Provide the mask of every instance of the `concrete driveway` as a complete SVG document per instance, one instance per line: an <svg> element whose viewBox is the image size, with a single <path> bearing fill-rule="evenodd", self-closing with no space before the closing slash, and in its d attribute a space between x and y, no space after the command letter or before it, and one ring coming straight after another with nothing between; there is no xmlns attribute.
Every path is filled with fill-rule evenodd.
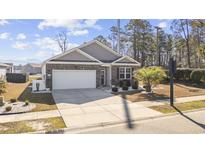
<svg viewBox="0 0 205 154"><path fill-rule="evenodd" d="M57 105L59 111L67 127L71 128L92 126L95 125L102 125L107 123L122 122L127 121L128 127L132 127L132 120L139 118L152 117L162 114L158 112L137 104L128 102L124 99L119 96L113 95L100 89L77 89L75 90L56 90L52 92L55 101Z"/></svg>

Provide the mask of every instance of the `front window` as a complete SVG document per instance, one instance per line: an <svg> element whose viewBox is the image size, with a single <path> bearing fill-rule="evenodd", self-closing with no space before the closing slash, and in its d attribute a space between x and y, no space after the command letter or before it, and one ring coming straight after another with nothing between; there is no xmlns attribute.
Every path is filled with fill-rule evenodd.
<svg viewBox="0 0 205 154"><path fill-rule="evenodd" d="M126 79L130 79L131 77L131 68L126 68Z"/></svg>
<svg viewBox="0 0 205 154"><path fill-rule="evenodd" d="M124 79L125 77L125 69L123 68L119 68L119 77L120 79Z"/></svg>
<svg viewBox="0 0 205 154"><path fill-rule="evenodd" d="M120 67L119 70L119 79L131 79L131 72L132 72L130 67Z"/></svg>

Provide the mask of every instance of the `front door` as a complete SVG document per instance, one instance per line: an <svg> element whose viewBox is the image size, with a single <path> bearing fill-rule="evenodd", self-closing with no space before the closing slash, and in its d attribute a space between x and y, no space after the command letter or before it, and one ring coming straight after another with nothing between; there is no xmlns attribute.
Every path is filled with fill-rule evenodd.
<svg viewBox="0 0 205 154"><path fill-rule="evenodd" d="M103 85L104 87L105 83L105 70L101 70L100 73L100 77L101 85Z"/></svg>

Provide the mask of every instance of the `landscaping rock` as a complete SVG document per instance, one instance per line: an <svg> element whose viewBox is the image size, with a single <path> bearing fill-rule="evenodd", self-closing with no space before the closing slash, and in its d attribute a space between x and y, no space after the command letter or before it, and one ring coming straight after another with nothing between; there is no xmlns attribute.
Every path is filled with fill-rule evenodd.
<svg viewBox="0 0 205 154"><path fill-rule="evenodd" d="M35 108L37 106L34 104L30 103L27 105L25 105L25 102L16 102L14 103L6 103L2 106L0 106L0 115L11 114L23 113L28 112ZM11 111L6 111L6 107L7 107L10 106L12 107Z"/></svg>

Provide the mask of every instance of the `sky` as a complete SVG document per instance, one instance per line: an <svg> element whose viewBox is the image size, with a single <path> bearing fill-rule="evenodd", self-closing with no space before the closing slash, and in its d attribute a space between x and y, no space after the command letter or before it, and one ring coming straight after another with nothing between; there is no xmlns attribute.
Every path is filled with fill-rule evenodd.
<svg viewBox="0 0 205 154"><path fill-rule="evenodd" d="M117 26L117 20L115 19L111 20L111 19L96 20L92 19L81 19L83 20L71 19L66 20L60 19L44 19L46 20L39 19L31 20L33 19L25 20L10 20L0 19L0 62L11 62L16 65L20 64L33 63L40 63L49 58L55 55L60 53L57 43L54 39L59 32L66 31L69 41L68 47L71 48L75 47L83 43L91 40L97 36L102 35L106 37L110 34L109 28L114 25ZM161 19L155 20L153 19L148 21L154 26L159 26L163 28L167 33L170 33L169 27L171 20ZM122 19L120 21L121 27L127 24L129 20Z"/></svg>

